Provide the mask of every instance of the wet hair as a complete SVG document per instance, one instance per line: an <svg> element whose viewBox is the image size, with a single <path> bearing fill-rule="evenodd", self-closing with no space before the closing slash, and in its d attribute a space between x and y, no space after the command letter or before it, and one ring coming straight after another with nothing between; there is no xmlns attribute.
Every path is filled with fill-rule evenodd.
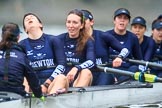
<svg viewBox="0 0 162 108"><path fill-rule="evenodd" d="M73 14L74 14L80 17L81 21L80 19L82 25L83 24L84 25L82 29L80 30L79 37L77 41L77 48L76 49L77 53L81 53L83 50L85 46L85 45L89 38L92 38L93 40L93 37L88 35L88 34L85 29L85 18L82 11L78 9L73 9L75 10L71 10L68 14L68 15Z"/></svg>
<svg viewBox="0 0 162 108"><path fill-rule="evenodd" d="M3 25L2 30L2 34L1 35L2 39L0 43L0 49L7 49L11 48L12 44L16 42L17 44L18 40L18 37L21 31L20 30L18 25L14 23L10 22L11 23L7 23Z"/></svg>
<svg viewBox="0 0 162 108"><path fill-rule="evenodd" d="M25 30L25 26L24 22L25 18L29 15L33 15L34 16L38 19L39 23L43 24L42 23L42 22L38 16L36 14L32 13L28 13L24 15L23 20L23 27ZM41 27L41 30L43 30L43 27Z"/></svg>

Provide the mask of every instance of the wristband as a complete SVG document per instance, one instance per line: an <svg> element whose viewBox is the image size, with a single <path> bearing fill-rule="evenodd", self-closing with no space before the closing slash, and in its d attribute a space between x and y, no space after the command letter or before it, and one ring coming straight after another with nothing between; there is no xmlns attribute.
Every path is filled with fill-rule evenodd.
<svg viewBox="0 0 162 108"><path fill-rule="evenodd" d="M52 82L54 79L53 75L52 77L51 75L48 79Z"/></svg>
<svg viewBox="0 0 162 108"><path fill-rule="evenodd" d="M123 61L123 56L119 55L117 57L122 59Z"/></svg>
<svg viewBox="0 0 162 108"><path fill-rule="evenodd" d="M78 65L75 65L75 67L79 70L76 72L79 72L83 69Z"/></svg>
<svg viewBox="0 0 162 108"><path fill-rule="evenodd" d="M48 88L50 84L45 82L43 85L47 88Z"/></svg>

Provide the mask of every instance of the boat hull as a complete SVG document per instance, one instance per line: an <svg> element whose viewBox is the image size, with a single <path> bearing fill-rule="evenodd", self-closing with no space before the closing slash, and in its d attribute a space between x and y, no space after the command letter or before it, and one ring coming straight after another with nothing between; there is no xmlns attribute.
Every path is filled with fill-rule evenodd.
<svg viewBox="0 0 162 108"><path fill-rule="evenodd" d="M62 94L58 95L50 96L47 97L45 102L42 102L38 99L34 98L30 99L31 98L25 99L20 99L12 101L6 102L2 102L1 101L0 106L5 106L5 108L11 108L11 106L14 106L14 108L26 108L31 106L31 108L103 108L119 106L125 105L136 104L153 103L158 102L162 100L162 84L160 83L154 83L153 86L153 88L149 87L146 87L142 85L140 86L129 87L129 85L119 86L111 86L95 87L91 87L83 89L76 88L72 93Z"/></svg>

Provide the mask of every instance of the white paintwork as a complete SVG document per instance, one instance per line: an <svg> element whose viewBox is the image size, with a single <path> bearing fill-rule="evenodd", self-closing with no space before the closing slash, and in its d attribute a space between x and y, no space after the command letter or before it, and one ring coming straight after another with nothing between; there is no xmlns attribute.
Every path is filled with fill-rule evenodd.
<svg viewBox="0 0 162 108"><path fill-rule="evenodd" d="M131 88L106 90L98 91L80 92L75 92L67 94L63 94L56 96L49 96L47 97L45 102L42 102L38 99L32 99L32 106L31 108L104 108L117 106L133 104L156 103L154 102L157 102L162 101L162 84L160 83L154 83L154 84L153 88ZM30 108L29 106L29 100L31 99L20 99L18 100L6 102L2 102L0 103L0 107L2 106L5 108L12 108L12 106L15 108Z"/></svg>

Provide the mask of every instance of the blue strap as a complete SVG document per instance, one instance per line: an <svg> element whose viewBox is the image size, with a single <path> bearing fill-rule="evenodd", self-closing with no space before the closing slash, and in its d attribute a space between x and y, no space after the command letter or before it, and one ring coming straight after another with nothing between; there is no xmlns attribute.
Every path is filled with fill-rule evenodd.
<svg viewBox="0 0 162 108"><path fill-rule="evenodd" d="M7 83L8 81L8 72L9 64L10 54L10 50L6 50L5 58L5 62L4 75L4 79Z"/></svg>
<svg viewBox="0 0 162 108"><path fill-rule="evenodd" d="M144 72L141 71L139 77L139 81L141 82L145 82L145 79Z"/></svg>

